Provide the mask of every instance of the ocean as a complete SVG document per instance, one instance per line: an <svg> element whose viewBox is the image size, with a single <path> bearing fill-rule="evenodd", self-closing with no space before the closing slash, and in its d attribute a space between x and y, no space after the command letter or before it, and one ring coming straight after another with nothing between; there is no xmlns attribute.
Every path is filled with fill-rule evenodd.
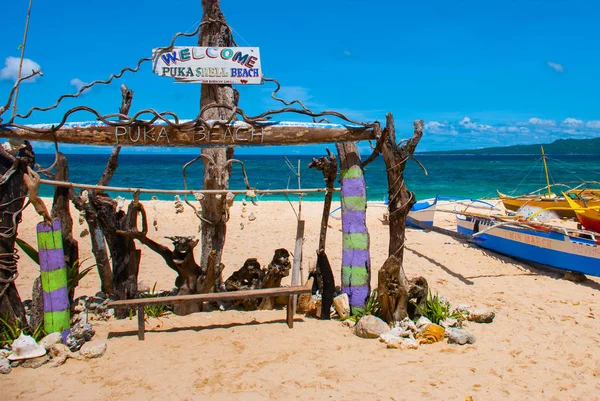
<svg viewBox="0 0 600 401"><path fill-rule="evenodd" d="M497 196L496 190L509 194L522 194L544 187L546 183L541 157L537 155L492 156L478 155L427 155L416 156L428 171L428 176L412 159L408 162L405 175L408 188L416 193L417 199L433 198L437 195L465 198L489 198ZM182 166L194 157L190 155L129 155L119 156L119 166L109 185L122 187L166 189L183 189ZM297 188L297 179L287 166L284 156L252 156L235 157L244 162L250 184L257 189L280 189ZM551 182L575 186L584 181L600 181L600 159L596 156L563 155L548 157L548 165ZM76 183L97 184L109 155L72 154L67 156L70 168L70 181ZM368 200L382 202L387 194L387 179L383 159L381 155L365 169ZM302 188L320 188L325 186L321 172L307 167L313 156L287 156L295 167L300 159ZM202 189L203 164L199 161L187 169L189 189ZM234 164L230 189L244 189L241 168ZM54 161L54 154L37 155L37 163L47 167ZM304 201L323 201L323 193L303 196ZM43 185L40 191L42 196L53 196L53 187ZM263 195L262 200L285 200L284 195ZM174 196L157 194L157 199L172 200ZM140 199L151 199L152 194L141 194ZM120 194L129 200L132 194ZM292 195L289 199L298 199Z"/></svg>

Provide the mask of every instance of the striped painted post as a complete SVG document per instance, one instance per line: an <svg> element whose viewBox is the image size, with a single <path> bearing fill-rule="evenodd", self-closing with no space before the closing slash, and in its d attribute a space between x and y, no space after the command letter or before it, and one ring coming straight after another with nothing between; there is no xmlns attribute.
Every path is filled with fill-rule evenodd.
<svg viewBox="0 0 600 401"><path fill-rule="evenodd" d="M342 291L348 295L352 315L364 308L365 302L370 292L370 269L369 236L366 224L366 186L362 169L356 165L341 171L341 189L342 229L343 236L342 245Z"/></svg>
<svg viewBox="0 0 600 401"><path fill-rule="evenodd" d="M55 220L50 224L44 222L37 224L37 235L44 305L44 328L47 333L58 332L62 332L63 344L70 331L70 316L69 299L67 285L67 271L65 263L61 231L61 225L59 220Z"/></svg>

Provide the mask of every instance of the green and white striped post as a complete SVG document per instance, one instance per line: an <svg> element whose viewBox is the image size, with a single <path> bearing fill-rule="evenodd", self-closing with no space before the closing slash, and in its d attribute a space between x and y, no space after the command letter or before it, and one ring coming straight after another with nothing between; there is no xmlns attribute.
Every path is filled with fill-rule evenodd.
<svg viewBox="0 0 600 401"><path fill-rule="evenodd" d="M57 332L61 332L63 341L66 342L66 338L70 331L70 316L69 299L67 285L67 271L65 263L61 231L61 225L59 220L54 220L51 224L44 222L37 224L37 235L44 305L44 328L47 333Z"/></svg>

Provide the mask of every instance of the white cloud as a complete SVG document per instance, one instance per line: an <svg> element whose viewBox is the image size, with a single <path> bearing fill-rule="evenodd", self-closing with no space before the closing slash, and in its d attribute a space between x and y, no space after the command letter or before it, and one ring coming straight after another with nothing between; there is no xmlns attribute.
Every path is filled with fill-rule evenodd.
<svg viewBox="0 0 600 401"><path fill-rule="evenodd" d="M302 102L307 106L315 104L310 101L314 98L310 93L310 89L305 87L299 86L284 86L286 87L281 87L279 91L275 95L275 96L284 100L287 102L290 102L294 100L298 100Z"/></svg>
<svg viewBox="0 0 600 401"><path fill-rule="evenodd" d="M565 119L561 122L561 126L562 125L570 127L579 127L584 125L584 121L573 118L570 118L570 117Z"/></svg>
<svg viewBox="0 0 600 401"><path fill-rule="evenodd" d="M16 81L18 77L20 58L10 56L5 59L5 66L0 72L0 80L7 80ZM33 71L37 71L41 69L39 64L30 59L24 58L23 60L21 76L29 75ZM21 82L34 82L38 77L38 75L27 80Z"/></svg>
<svg viewBox="0 0 600 401"><path fill-rule="evenodd" d="M88 82L82 81L82 80L78 78L74 78L70 80L70 85L74 86L78 92L83 86L84 86L88 84ZM88 93L93 88L88 88L81 93L83 94Z"/></svg>
<svg viewBox="0 0 600 401"><path fill-rule="evenodd" d="M528 123L533 125L546 126L550 127L556 125L556 121L552 120L546 120L535 117L528 119Z"/></svg>
<svg viewBox="0 0 600 401"><path fill-rule="evenodd" d="M425 125L424 148L445 149L459 149L480 148L494 146L507 146L519 144L549 143L558 139L571 137L584 138L600 137L600 120L593 120L585 121L570 117L563 120L559 123L554 120L546 120L536 117L529 118L526 122L512 122L493 124L494 125L480 123L467 116L459 120L449 121L428 121ZM453 136L459 136L460 140L447 140Z"/></svg>
<svg viewBox="0 0 600 401"><path fill-rule="evenodd" d="M564 66L561 64L549 61L548 63L547 61L547 65L555 71L561 73L565 72L564 71Z"/></svg>

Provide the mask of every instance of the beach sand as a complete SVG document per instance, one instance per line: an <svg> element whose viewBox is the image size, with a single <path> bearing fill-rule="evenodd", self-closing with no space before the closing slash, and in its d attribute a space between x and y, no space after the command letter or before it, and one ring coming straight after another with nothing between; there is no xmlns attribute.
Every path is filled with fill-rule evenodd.
<svg viewBox="0 0 600 401"><path fill-rule="evenodd" d="M408 229L404 267L407 276L424 275L433 291L447 297L454 306L462 303L494 310L497 316L492 324L469 323L466 329L476 335L477 343L467 346L449 345L445 341L411 350L386 349L380 341L360 339L338 321L322 321L297 315L293 329L287 329L284 310L241 312L235 311L199 313L183 317L171 315L159 319L149 319L145 341L137 341L135 318L94 323L95 340L106 341L109 349L101 359L83 361L71 360L56 369L46 365L38 369L15 368L9 375L0 375L3 400L243 400L299 399L314 400L464 400L467 395L477 400L600 400L600 280L594 277L580 284L560 279L560 273L539 270L522 263L480 249L439 234ZM249 257L257 257L262 264L268 264L276 248L284 247L293 252L297 220L288 202L260 202L258 206L248 204L246 216L253 212L258 219L251 222L240 217L242 205L237 201L232 210L223 260L226 277ZM150 222L158 214L158 232L151 229L149 236L169 246L166 235L197 235L198 221L189 207L176 216L172 202L157 202L156 212L150 202L144 202ZM383 208L370 206L368 213L372 258L372 287L376 286L378 269L387 257L389 227L381 223ZM173 288L176 275L156 254L143 247L139 280L164 291ZM322 208L320 201L302 204L302 216L306 220L304 278L315 258ZM341 262L341 220L330 219L326 248L339 286ZM30 299L32 282L38 274L39 267L22 254L17 283L22 299ZM19 237L35 245L35 224L40 220L29 207L19 228ZM83 279L75 295L92 295L100 289L95 270ZM90 257L89 237L78 237L86 225L77 224L77 211L72 212L82 257ZM452 214L437 213L436 225L454 226Z"/></svg>

